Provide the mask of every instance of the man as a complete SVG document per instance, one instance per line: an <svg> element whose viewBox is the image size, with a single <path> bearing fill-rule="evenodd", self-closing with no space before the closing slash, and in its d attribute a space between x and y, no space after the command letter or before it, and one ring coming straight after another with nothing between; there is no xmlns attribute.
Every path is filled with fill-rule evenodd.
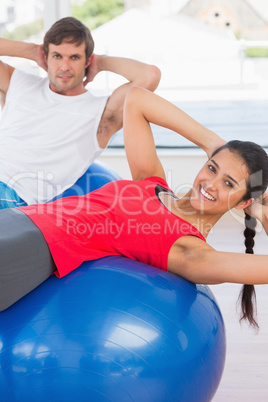
<svg viewBox="0 0 268 402"><path fill-rule="evenodd" d="M126 58L102 56L93 53L94 44L90 31L79 21L71 16L56 22L46 34L42 45L0 39L0 56L15 56L32 60L47 71L49 77L41 78L21 71L0 61L0 98L3 109L0 124L0 208L7 208L30 204L47 202L74 184L106 147L112 135L123 126L123 107L125 96L131 86L141 86L151 91L155 91L160 79L160 72L157 67ZM109 71L123 76L128 82L119 87L109 96L95 97L85 87L100 71Z"/></svg>

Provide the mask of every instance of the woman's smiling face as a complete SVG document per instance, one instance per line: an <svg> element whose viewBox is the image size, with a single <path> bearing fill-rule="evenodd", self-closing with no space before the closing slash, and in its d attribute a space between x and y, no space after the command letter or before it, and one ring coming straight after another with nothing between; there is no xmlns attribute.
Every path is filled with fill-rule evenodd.
<svg viewBox="0 0 268 402"><path fill-rule="evenodd" d="M198 174L193 185L190 201L193 208L200 213L218 214L222 214L234 207L243 208L244 201L242 201L247 189L246 184L249 179L248 169L241 157L228 149L223 149L214 155L203 167Z"/></svg>

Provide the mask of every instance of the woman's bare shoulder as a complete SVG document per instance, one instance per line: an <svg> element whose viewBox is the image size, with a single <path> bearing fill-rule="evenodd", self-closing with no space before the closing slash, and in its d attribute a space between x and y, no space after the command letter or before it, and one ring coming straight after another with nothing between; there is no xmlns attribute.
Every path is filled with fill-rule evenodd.
<svg viewBox="0 0 268 402"><path fill-rule="evenodd" d="M207 244L204 240L196 236L191 235L187 235L180 238L173 244L169 252L168 259L168 271L184 277L185 277L187 268L192 270L192 266L196 266L200 259L200 255L204 255L205 252L213 250L213 248Z"/></svg>

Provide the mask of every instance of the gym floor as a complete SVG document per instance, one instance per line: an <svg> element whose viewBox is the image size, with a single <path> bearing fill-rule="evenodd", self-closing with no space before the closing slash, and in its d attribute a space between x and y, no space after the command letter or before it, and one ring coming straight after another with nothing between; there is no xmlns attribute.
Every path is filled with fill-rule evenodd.
<svg viewBox="0 0 268 402"><path fill-rule="evenodd" d="M264 402L268 401L268 289L267 285L260 285L256 286L257 303L257 315L259 326L258 332L250 327L245 323L241 325L239 323L239 304L236 305L241 286L234 284L223 284L210 286L213 293L216 298L222 313L225 323L227 344L226 363L222 379L217 392L212 402L251 402L253 401ZM213 241L208 240L216 249L221 250L243 252L243 228L242 221L240 216L229 215L220 223L216 226ZM255 253L262 254L267 253L267 246L268 240L263 230L257 233L255 245Z"/></svg>

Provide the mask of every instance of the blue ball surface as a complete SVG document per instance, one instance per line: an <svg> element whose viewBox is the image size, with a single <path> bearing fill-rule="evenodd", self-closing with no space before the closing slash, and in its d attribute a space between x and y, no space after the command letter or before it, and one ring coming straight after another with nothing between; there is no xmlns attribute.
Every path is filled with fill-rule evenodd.
<svg viewBox="0 0 268 402"><path fill-rule="evenodd" d="M65 197L72 196L83 195L95 190L101 187L109 182L116 180L120 180L121 178L115 171L103 163L99 162L94 162L87 170L84 175L79 178L75 184L61 194L57 196L52 200L54 200Z"/></svg>
<svg viewBox="0 0 268 402"><path fill-rule="evenodd" d="M0 330L1 359L0 366L0 377L1 401L110 401L123 402L210 401L217 390L222 374L225 360L225 336L224 325L220 311L208 287L194 285L177 276L122 257L107 257L102 259L85 263L78 269L60 280L52 277L9 309L1 313Z"/></svg>

